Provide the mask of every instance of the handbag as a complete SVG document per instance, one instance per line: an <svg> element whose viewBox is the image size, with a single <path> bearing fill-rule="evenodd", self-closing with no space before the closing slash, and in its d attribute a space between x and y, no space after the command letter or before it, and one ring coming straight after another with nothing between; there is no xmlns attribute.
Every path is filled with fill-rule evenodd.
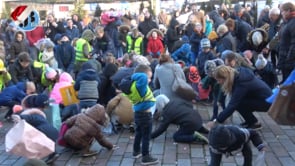
<svg viewBox="0 0 295 166"><path fill-rule="evenodd" d="M62 123L58 137L58 140L57 141L60 146L62 146L66 147L67 145L66 141L64 140L64 136L67 131L69 128L67 124L66 123Z"/></svg>
<svg viewBox="0 0 295 166"><path fill-rule="evenodd" d="M196 99L197 95L197 94L192 87L192 86L187 83L186 80L180 78L176 75L176 71L174 67L173 69L174 75L174 80L172 84L172 91L174 92L180 97L186 100L190 101L194 99Z"/></svg>
<svg viewBox="0 0 295 166"><path fill-rule="evenodd" d="M5 140L6 152L12 153L12 154L24 157L31 158L35 158L40 159L47 156L55 151L55 143L50 139L43 133L35 128L29 124L24 120L21 120L13 127L9 130L5 137Z"/></svg>
<svg viewBox="0 0 295 166"><path fill-rule="evenodd" d="M282 86L279 90L279 92L275 100L268 111L269 116L277 123L281 125L295 125L295 83L293 83L290 85Z"/></svg>
<svg viewBox="0 0 295 166"><path fill-rule="evenodd" d="M50 103L48 108L44 110L45 115L46 113L46 118L51 125L53 125L58 131L61 127L61 121L60 110L59 105L54 103Z"/></svg>

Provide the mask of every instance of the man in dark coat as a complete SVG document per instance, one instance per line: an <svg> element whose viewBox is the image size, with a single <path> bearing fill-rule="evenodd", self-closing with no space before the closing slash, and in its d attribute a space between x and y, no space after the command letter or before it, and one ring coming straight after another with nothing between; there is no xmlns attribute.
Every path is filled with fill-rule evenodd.
<svg viewBox="0 0 295 166"><path fill-rule="evenodd" d="M286 79L295 67L295 33L294 29L295 25L295 5L291 2L287 2L282 5L281 9L281 13L285 23L281 28L279 32L279 37L280 41L279 46L279 55L278 68L282 70L283 79L282 82L286 80Z"/></svg>
<svg viewBox="0 0 295 166"><path fill-rule="evenodd" d="M62 22L56 22L56 21L53 15L51 14L50 13L47 17L47 27L45 29L45 33L47 38L50 38L51 41L54 41L54 38L56 34L61 34L65 33L65 29Z"/></svg>
<svg viewBox="0 0 295 166"><path fill-rule="evenodd" d="M175 19L171 19L167 32L167 46L169 53L173 53L172 49L175 42L179 40L180 38L180 37L177 32L177 29L176 29L179 25L178 21Z"/></svg>
<svg viewBox="0 0 295 166"><path fill-rule="evenodd" d="M167 130L170 124L174 124L179 125L178 131L174 133L173 138L175 142L180 142L191 143L193 142L207 144L208 142L207 138L196 131L204 133L208 133L208 130L202 126L202 119L199 113L195 110L193 110L193 106L190 103L177 100L170 101L165 95L160 95L156 97L156 109L160 112L161 116L161 120L159 125L157 129L151 133L151 138L153 139L157 137Z"/></svg>

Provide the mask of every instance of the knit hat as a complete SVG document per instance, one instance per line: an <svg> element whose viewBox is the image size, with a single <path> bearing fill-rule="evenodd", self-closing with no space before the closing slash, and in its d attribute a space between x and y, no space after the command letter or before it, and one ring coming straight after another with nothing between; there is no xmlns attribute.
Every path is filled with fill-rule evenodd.
<svg viewBox="0 0 295 166"><path fill-rule="evenodd" d="M218 36L216 32L215 31L211 31L208 36L208 38L210 41L215 40L219 37Z"/></svg>
<svg viewBox="0 0 295 166"><path fill-rule="evenodd" d="M155 99L156 99L156 108L159 112L160 113L163 111L164 107L168 104L170 100L169 99L166 95L160 94L162 95L158 95Z"/></svg>
<svg viewBox="0 0 295 166"><path fill-rule="evenodd" d="M209 145L216 149L229 147L236 141L236 137L231 132L225 125L217 125L212 128L209 133Z"/></svg>
<svg viewBox="0 0 295 166"><path fill-rule="evenodd" d="M230 50L224 50L221 54L221 59L224 60L225 60L228 54L234 54L234 52Z"/></svg>
<svg viewBox="0 0 295 166"><path fill-rule="evenodd" d="M198 83L200 80L200 76L198 70L195 66L190 66L189 69L189 80L193 83Z"/></svg>
<svg viewBox="0 0 295 166"><path fill-rule="evenodd" d="M208 38L204 38L200 41L201 45L201 48L210 48L211 47L210 40Z"/></svg>
<svg viewBox="0 0 295 166"><path fill-rule="evenodd" d="M259 46L263 41L263 36L261 32L259 31L255 31L252 35L251 39L253 44L256 46Z"/></svg>
<svg viewBox="0 0 295 166"><path fill-rule="evenodd" d="M48 95L44 94L40 94L36 95L33 95L28 97L25 102L24 102L27 107L32 108L44 108L49 105L49 99Z"/></svg>
<svg viewBox="0 0 295 166"><path fill-rule="evenodd" d="M259 70L263 69L267 64L267 61L261 53L260 55L259 53L258 58L255 64L255 67Z"/></svg>
<svg viewBox="0 0 295 166"><path fill-rule="evenodd" d="M209 76L212 76L213 74L213 73L218 66L223 65L224 65L224 64L223 60L218 58L218 59L211 60L207 60L205 63L204 69L206 74Z"/></svg>
<svg viewBox="0 0 295 166"><path fill-rule="evenodd" d="M47 79L54 79L55 78L57 74L56 70L50 67L47 67L46 70L45 75Z"/></svg>
<svg viewBox="0 0 295 166"><path fill-rule="evenodd" d="M57 43L60 39L61 41L62 35L59 33L57 33L54 37L54 42Z"/></svg>

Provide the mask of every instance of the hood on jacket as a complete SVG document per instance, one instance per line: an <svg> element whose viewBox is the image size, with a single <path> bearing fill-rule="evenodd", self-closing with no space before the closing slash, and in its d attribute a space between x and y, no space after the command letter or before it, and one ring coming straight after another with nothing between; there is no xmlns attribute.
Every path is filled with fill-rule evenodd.
<svg viewBox="0 0 295 166"><path fill-rule="evenodd" d="M131 29L130 26L126 25L121 25L119 28L119 30L122 34L124 31L125 30L128 32L130 32Z"/></svg>
<svg viewBox="0 0 295 166"><path fill-rule="evenodd" d="M209 143L212 147L216 149L223 148L227 148L234 144L236 141L237 140L235 136L226 126L222 125L217 125L210 130L209 135Z"/></svg>
<svg viewBox="0 0 295 166"><path fill-rule="evenodd" d="M17 88L25 92L26 90L26 82L18 82L16 85Z"/></svg>
<svg viewBox="0 0 295 166"><path fill-rule="evenodd" d="M179 22L175 19L171 19L169 26L171 29L175 29L178 25L179 27Z"/></svg>
<svg viewBox="0 0 295 166"><path fill-rule="evenodd" d="M89 42L90 41L94 39L95 37L94 33L92 31L88 29L87 29L82 33L81 37Z"/></svg>
<svg viewBox="0 0 295 166"><path fill-rule="evenodd" d="M244 67L240 67L237 69L238 73L235 77L235 81L239 80L239 82L243 82L252 81L250 80L254 79L255 75L254 74L252 70L251 72L251 70Z"/></svg>
<svg viewBox="0 0 295 166"><path fill-rule="evenodd" d="M107 119L105 110L103 106L99 104L97 104L93 106L85 111L85 114L97 122L98 124L103 125L107 122Z"/></svg>
<svg viewBox="0 0 295 166"><path fill-rule="evenodd" d="M26 37L26 34L22 31L16 31L14 35L14 40L17 41L16 39L16 35L20 33L23 35L23 39L22 40L23 42Z"/></svg>
<svg viewBox="0 0 295 166"><path fill-rule="evenodd" d="M153 29L148 32L146 37L148 38L152 37L152 33L155 31L156 33L157 31L158 37L163 38L164 36L164 34L158 29L154 29L156 28Z"/></svg>
<svg viewBox="0 0 295 166"><path fill-rule="evenodd" d="M46 118L46 114L44 112L37 108L28 108L30 109L26 109L20 114L23 115L27 115L38 114L44 117L45 118Z"/></svg>
<svg viewBox="0 0 295 166"><path fill-rule="evenodd" d="M72 77L69 73L65 72L61 73L61 75L59 77L59 82L62 82L73 83L73 81L74 81Z"/></svg>

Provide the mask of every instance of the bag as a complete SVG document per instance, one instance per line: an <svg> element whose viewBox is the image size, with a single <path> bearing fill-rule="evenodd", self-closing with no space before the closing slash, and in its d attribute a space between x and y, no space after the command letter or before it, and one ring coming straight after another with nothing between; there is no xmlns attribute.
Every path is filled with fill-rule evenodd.
<svg viewBox="0 0 295 166"><path fill-rule="evenodd" d="M58 104L50 103L48 109L44 110L45 115L46 113L46 118L51 125L53 125L58 131L61 127L61 122L60 109Z"/></svg>
<svg viewBox="0 0 295 166"><path fill-rule="evenodd" d="M69 85L71 86L68 86L60 88L60 92L62 97L63 105L66 106L73 104L79 103L79 101L77 97L76 92L74 89L73 85Z"/></svg>
<svg viewBox="0 0 295 166"><path fill-rule="evenodd" d="M6 133L5 140L6 152L12 153L12 154L24 157L40 159L47 156L55 151L55 143L44 134L29 124L24 120L19 121L14 127L11 128L7 134Z"/></svg>
<svg viewBox="0 0 295 166"><path fill-rule="evenodd" d="M198 96L200 100L208 99L209 97L209 95L211 91L211 86L207 89L205 89L203 88L201 83L199 83L198 86Z"/></svg>
<svg viewBox="0 0 295 166"><path fill-rule="evenodd" d="M255 166L266 166L265 161L265 152L263 151L261 152L259 152L256 159L254 163Z"/></svg>
<svg viewBox="0 0 295 166"><path fill-rule="evenodd" d="M66 147L67 144L65 140L64 141L64 136L66 132L69 128L67 124L66 123L62 123L58 137L58 140L57 141L60 146L62 146Z"/></svg>
<svg viewBox="0 0 295 166"><path fill-rule="evenodd" d="M192 86L187 83L186 80L182 79L178 77L177 78L176 71L174 68L174 74L175 78L172 84L172 91L173 91L180 97L186 100L190 101L194 99L196 99L197 95L197 94L192 87Z"/></svg>
<svg viewBox="0 0 295 166"><path fill-rule="evenodd" d="M268 111L269 116L276 122L281 125L295 125L295 83L293 83L293 84L281 87L277 96L275 100Z"/></svg>

